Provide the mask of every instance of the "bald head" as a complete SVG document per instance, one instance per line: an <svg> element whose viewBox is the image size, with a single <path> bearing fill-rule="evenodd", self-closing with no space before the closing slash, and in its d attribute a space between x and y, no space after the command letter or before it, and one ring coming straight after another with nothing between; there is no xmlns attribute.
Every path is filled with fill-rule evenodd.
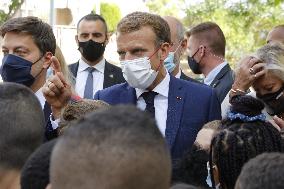
<svg viewBox="0 0 284 189"><path fill-rule="evenodd" d="M174 70L170 73L175 76L179 71L179 67L181 55L185 52L187 45L187 41L184 36L185 30L183 25L177 18L170 16L166 16L162 18L168 23L168 24L170 28L171 38L172 45L170 50L171 52L175 52L173 61L176 66Z"/></svg>
<svg viewBox="0 0 284 189"><path fill-rule="evenodd" d="M279 42L284 44L284 25L279 25L275 27L268 33L268 35L266 41L268 44L276 42Z"/></svg>
<svg viewBox="0 0 284 189"><path fill-rule="evenodd" d="M170 16L166 16L164 17L163 17L166 21L168 24L170 28L172 42L174 43L178 43L180 41L184 38L184 34L185 30L183 25L177 18Z"/></svg>

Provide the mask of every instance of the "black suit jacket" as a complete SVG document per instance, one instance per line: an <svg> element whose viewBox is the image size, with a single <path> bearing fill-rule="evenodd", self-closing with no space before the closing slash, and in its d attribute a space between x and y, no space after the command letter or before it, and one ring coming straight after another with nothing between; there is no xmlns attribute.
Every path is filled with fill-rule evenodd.
<svg viewBox="0 0 284 189"><path fill-rule="evenodd" d="M52 112L51 109L50 105L49 105L46 100L43 111L44 112L45 120L45 141L47 141L57 137L58 136L57 133L57 129L53 130L50 120L50 116Z"/></svg>
<svg viewBox="0 0 284 189"><path fill-rule="evenodd" d="M226 66L224 66L214 79L210 85L212 87L215 89L219 102L222 103L222 102L231 88L234 80L233 73L232 69L230 67L228 63Z"/></svg>
<svg viewBox="0 0 284 189"><path fill-rule="evenodd" d="M109 63L110 62L105 61L104 79L103 88L106 88L116 84L119 84L125 82L125 79L123 78L122 69L114 65ZM79 65L79 61L68 66L71 72L75 78L77 77L77 73Z"/></svg>
<svg viewBox="0 0 284 189"><path fill-rule="evenodd" d="M190 77L189 77L186 75L181 71L181 74L180 79L184 80L189 81L200 83L200 82Z"/></svg>

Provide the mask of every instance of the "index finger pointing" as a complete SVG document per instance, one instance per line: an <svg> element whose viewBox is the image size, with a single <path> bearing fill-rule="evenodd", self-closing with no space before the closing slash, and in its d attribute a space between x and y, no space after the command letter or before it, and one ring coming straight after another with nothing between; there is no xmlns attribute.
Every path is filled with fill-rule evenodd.
<svg viewBox="0 0 284 189"><path fill-rule="evenodd" d="M61 66L58 60L55 56L52 56L51 60L52 62L52 66L54 73L54 74L58 72L61 72Z"/></svg>

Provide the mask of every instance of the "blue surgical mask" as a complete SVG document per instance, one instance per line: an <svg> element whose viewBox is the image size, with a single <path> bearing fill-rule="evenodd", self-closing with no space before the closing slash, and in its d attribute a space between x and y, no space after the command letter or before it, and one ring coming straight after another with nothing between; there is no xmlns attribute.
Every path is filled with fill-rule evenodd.
<svg viewBox="0 0 284 189"><path fill-rule="evenodd" d="M18 56L12 54L8 54L2 59L1 74L2 78L4 82L13 82L25 85L25 86L29 87L34 83L35 79L35 77L31 75L31 69L32 65L38 62L42 57L37 60L37 61L33 63L29 61ZM40 73L36 75L38 75L42 72L38 72Z"/></svg>
<svg viewBox="0 0 284 189"><path fill-rule="evenodd" d="M53 70L50 66L47 70L46 75L46 79L47 79L53 75Z"/></svg>
<svg viewBox="0 0 284 189"><path fill-rule="evenodd" d="M182 42L183 41L180 41L178 46L175 51L171 52L170 51L167 57L164 61L164 64L169 73L170 73L175 69L176 65L174 61L175 56L174 56L176 52L179 48Z"/></svg>
<svg viewBox="0 0 284 189"><path fill-rule="evenodd" d="M164 64L169 73L170 73L175 69L176 65L174 63L174 52L169 52L168 56L167 57L164 61Z"/></svg>

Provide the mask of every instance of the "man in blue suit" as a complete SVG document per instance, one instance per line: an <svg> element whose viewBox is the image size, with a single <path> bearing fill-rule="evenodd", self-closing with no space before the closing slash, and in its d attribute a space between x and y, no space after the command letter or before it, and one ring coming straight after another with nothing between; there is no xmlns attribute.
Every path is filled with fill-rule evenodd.
<svg viewBox="0 0 284 189"><path fill-rule="evenodd" d="M141 12L135 12L128 15L121 20L117 27L117 49L120 59L123 76L127 82L122 84L115 85L100 91L95 94L95 99L103 100L112 105L123 104L132 104L148 112L155 117L158 126L161 132L165 137L170 149L173 163L173 168L176 168L178 160L190 149L196 137L197 133L204 124L212 120L221 119L220 105L215 94L212 89L206 86L192 82L181 80L169 75L165 68L163 63L169 52L171 41L170 34L170 30L167 22L157 15ZM51 93L58 97L58 91L66 92L63 83L58 83L61 78L51 78L49 82L45 85L44 93L48 100ZM61 103L55 99L55 100L49 104Z"/></svg>
<svg viewBox="0 0 284 189"><path fill-rule="evenodd" d="M160 16L152 14L140 12L134 12L123 18L119 23L117 29L117 50L120 58L123 75L128 83L119 84L97 92L94 99L102 100L112 105L121 104L132 104L151 113L155 116L159 129L165 137L171 151L173 162L180 159L184 153L190 149L196 137L197 133L204 124L212 120L221 119L220 110L220 105L214 92L209 87L195 83L181 80L169 75L164 67L163 61L167 57L170 47L171 42L169 25ZM155 92L152 102L147 96L149 92Z"/></svg>

